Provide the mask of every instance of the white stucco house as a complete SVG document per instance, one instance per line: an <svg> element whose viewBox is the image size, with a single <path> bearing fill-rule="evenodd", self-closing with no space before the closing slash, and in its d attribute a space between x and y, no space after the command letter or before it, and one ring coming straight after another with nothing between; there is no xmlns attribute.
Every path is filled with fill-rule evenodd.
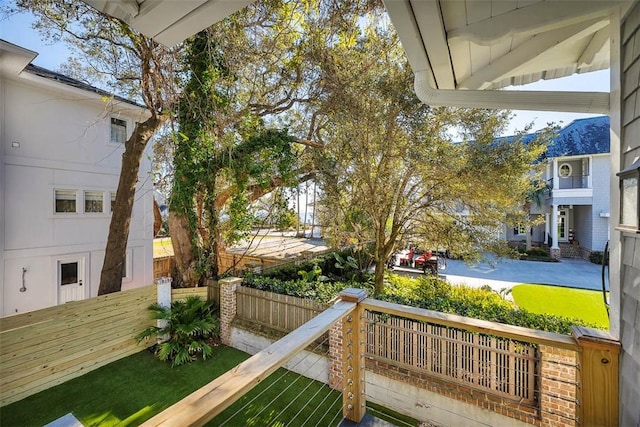
<svg viewBox="0 0 640 427"><path fill-rule="evenodd" d="M0 316L7 316L97 295L111 213L111 206L117 188L124 142L133 129L135 122L143 120L149 113L141 106L60 74L35 66L31 62L38 54L0 39L0 281ZM126 266L123 270L123 289L151 284L153 280L153 188L149 173L151 166L150 156L145 156L141 167L128 244Z"/></svg>
<svg viewBox="0 0 640 427"><path fill-rule="evenodd" d="M507 227L506 232L506 239L511 242L525 241L527 232L531 234L531 241L535 244L559 248L558 255L562 257L575 257L588 258L591 252L598 251L602 252L609 238L610 198L610 121L608 116L597 117L575 120L560 130L548 148L545 157L545 169L541 178L549 186L540 206L532 202L531 211L533 216L544 215L544 221L539 225L527 230L517 227ZM552 227L552 215L556 220L556 226Z"/></svg>

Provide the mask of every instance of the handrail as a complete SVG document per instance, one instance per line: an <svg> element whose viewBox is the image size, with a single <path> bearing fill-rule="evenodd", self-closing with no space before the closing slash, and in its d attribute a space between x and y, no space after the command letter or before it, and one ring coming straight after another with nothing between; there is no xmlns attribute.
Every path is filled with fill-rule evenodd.
<svg viewBox="0 0 640 427"><path fill-rule="evenodd" d="M506 338L533 343L547 345L580 352L581 348L573 337L560 334L542 331L516 326L487 321L414 307L367 298L361 304L368 310L390 314L427 322Z"/></svg>

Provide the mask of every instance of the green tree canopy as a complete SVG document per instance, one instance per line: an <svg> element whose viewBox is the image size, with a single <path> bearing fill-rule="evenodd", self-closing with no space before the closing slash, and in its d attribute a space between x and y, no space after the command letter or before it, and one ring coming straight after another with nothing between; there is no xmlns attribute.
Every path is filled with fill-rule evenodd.
<svg viewBox="0 0 640 427"><path fill-rule="evenodd" d="M443 108L431 108L421 103L413 93L413 76L394 32L372 22L361 26L362 34L355 42L343 45L324 66L324 72L331 76L332 98L326 110L330 125L323 137L326 149L316 154L322 177L324 215L323 224L331 226L324 232L337 244L374 242L373 256L376 263L376 290L382 291L385 261L400 242L414 241L424 247L445 247L457 254L471 256L498 243L497 228L510 217L518 216L531 182L529 174L532 165L542 152L544 137L525 144L520 140L501 140L495 138L507 126L508 112Z"/></svg>

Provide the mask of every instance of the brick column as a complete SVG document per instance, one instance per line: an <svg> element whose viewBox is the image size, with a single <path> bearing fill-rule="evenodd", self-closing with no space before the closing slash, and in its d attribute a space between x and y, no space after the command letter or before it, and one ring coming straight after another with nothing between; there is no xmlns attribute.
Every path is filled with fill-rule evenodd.
<svg viewBox="0 0 640 427"><path fill-rule="evenodd" d="M231 323L236 314L237 303L236 290L241 283L242 279L233 277L220 280L219 282L220 288L220 336L222 344L229 346L231 345Z"/></svg>
<svg viewBox="0 0 640 427"><path fill-rule="evenodd" d="M578 356L576 351L553 347L540 344L539 349L541 353L540 384L540 390L541 426L580 426L580 411L575 402L579 401L578 378Z"/></svg>

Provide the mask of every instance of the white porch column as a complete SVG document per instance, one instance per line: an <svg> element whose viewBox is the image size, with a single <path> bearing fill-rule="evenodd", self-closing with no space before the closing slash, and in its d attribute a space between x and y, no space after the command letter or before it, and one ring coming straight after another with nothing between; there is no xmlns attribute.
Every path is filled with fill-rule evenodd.
<svg viewBox="0 0 640 427"><path fill-rule="evenodd" d="M544 243L548 245L549 244L550 230L550 215L549 213L545 213L545 228Z"/></svg>
<svg viewBox="0 0 640 427"><path fill-rule="evenodd" d="M561 255L559 246L558 241L558 206L554 204L551 205L552 209L551 216L551 233L552 245L550 249L550 256L553 258L560 259Z"/></svg>
<svg viewBox="0 0 640 427"><path fill-rule="evenodd" d="M553 160L552 169L553 189L555 190L559 189L558 165L557 159L555 157ZM554 241L555 243L555 238Z"/></svg>

